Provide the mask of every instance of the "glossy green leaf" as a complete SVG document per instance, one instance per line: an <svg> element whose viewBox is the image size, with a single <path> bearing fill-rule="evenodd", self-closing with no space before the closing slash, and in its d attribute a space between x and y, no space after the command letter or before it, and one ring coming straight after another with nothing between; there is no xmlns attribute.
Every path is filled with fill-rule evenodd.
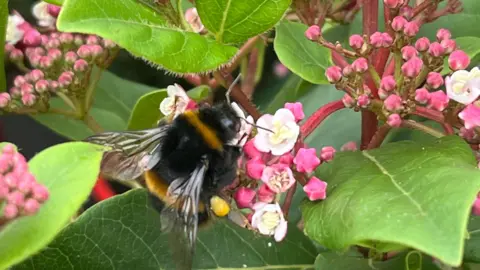
<svg viewBox="0 0 480 270"><path fill-rule="evenodd" d="M274 42L274 49L280 61L293 72L309 82L317 84L328 84L325 74L325 69L332 65L331 52L330 50L322 46L307 39L304 34L307 29L306 25L300 23L285 21L283 21L276 26L276 34Z"/></svg>
<svg viewBox="0 0 480 270"><path fill-rule="evenodd" d="M8 0L0 0L0 44L5 44L6 34L6 30L8 19ZM4 53L4 49L0 50L0 92L5 92L7 87L5 73L5 69L4 60L5 58Z"/></svg>
<svg viewBox="0 0 480 270"><path fill-rule="evenodd" d="M57 23L59 30L66 32L78 32L94 34L114 41L137 57L141 57L172 72L179 73L192 73L212 71L228 63L238 50L237 48L220 44L213 40L195 33L169 27L164 19L148 8L134 0L105 0L101 1L93 0L66 0Z"/></svg>
<svg viewBox="0 0 480 270"><path fill-rule="evenodd" d="M53 146L39 153L29 161L29 169L39 182L45 185L50 193L49 198L36 215L28 217L23 217L8 224L0 230L0 269L4 269L23 260L37 252L54 239L54 238L68 222L87 198L96 181L99 171L103 147L82 142L70 142Z"/></svg>
<svg viewBox="0 0 480 270"><path fill-rule="evenodd" d="M125 130L136 101L143 95L155 88L126 80L119 77L109 72L104 71L95 91L94 101L91 109L90 114L99 124L102 129L106 131L120 131ZM35 120L61 135L73 140L81 140L95 133L82 121L61 115L53 114L40 114L32 116ZM63 101L58 98L52 98L50 103L53 108L58 108L66 110L70 109Z"/></svg>
<svg viewBox="0 0 480 270"><path fill-rule="evenodd" d="M210 87L206 85L201 85L187 91L187 95L192 99L198 102L205 99L210 95L211 91Z"/></svg>
<svg viewBox="0 0 480 270"><path fill-rule="evenodd" d="M407 252L400 254L386 261L374 261L370 262L369 260L359 256L349 256L345 254L337 254L332 252L319 254L315 262L315 269L320 270L344 270L348 269L363 270L370 270L374 269L381 270L403 270L407 269L412 270L438 270L438 267L432 263L432 258L424 255L422 255L415 251L409 253ZM406 267L408 262L408 268Z"/></svg>
<svg viewBox="0 0 480 270"><path fill-rule="evenodd" d="M459 136L447 136L429 144L420 144L408 141L388 144L380 148L367 151L344 152L338 153L333 162L320 166L316 174L321 179L328 182L328 199L320 202L305 202L302 206L306 234L327 248L342 250L350 246L368 241L375 241L399 244L414 248L435 257L448 264L457 266L462 262L465 232L472 203L480 187L480 173L476 167L477 163L468 145Z"/></svg>
<svg viewBox="0 0 480 270"><path fill-rule="evenodd" d="M207 29L216 36L217 41L228 44L241 42L245 41L249 38L262 33L272 28L283 16L287 9L291 5L291 0L254 0L244 1L222 0L196 0L195 4L202 22Z"/></svg>
<svg viewBox="0 0 480 270"><path fill-rule="evenodd" d="M45 2L56 5L60 6L63 5L64 0L42 0Z"/></svg>
<svg viewBox="0 0 480 270"><path fill-rule="evenodd" d="M476 37L468 36L464 36L466 37L460 37L455 39L458 48L462 50L472 59L480 53L480 38ZM449 67L448 61L448 57L447 57L444 62L444 67L442 71L442 75L448 74L448 73L452 72ZM476 66L478 64L476 63L471 63L471 64Z"/></svg>
<svg viewBox="0 0 480 270"><path fill-rule="evenodd" d="M467 262L471 262L480 263L480 216L476 216L472 215L470 218L468 225L468 238L465 243L464 260Z"/></svg>
<svg viewBox="0 0 480 270"><path fill-rule="evenodd" d="M267 107L264 112L273 113L278 109L284 106L285 102L296 102L299 98L308 93L308 91L312 89L311 87L312 85L298 76L294 74L292 74L285 83L282 87L270 101Z"/></svg>
<svg viewBox="0 0 480 270"><path fill-rule="evenodd" d="M155 269L174 269L169 252L167 237L160 232L160 219L158 213L150 206L150 202L145 189L136 189L97 204L85 212L73 223L66 227L48 247L38 254L13 269L67 269ZM219 220L211 227L199 231L193 269L312 269L316 254L314 246L299 230L291 226L286 238L278 244L271 238L256 236L251 231L239 227L231 223Z"/></svg>

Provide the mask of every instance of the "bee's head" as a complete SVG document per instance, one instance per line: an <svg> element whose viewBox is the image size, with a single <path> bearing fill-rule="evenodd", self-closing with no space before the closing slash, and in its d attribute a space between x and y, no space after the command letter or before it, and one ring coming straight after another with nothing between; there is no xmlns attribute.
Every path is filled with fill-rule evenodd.
<svg viewBox="0 0 480 270"><path fill-rule="evenodd" d="M217 134L224 144L234 138L240 130L241 126L241 118L237 114L233 108L227 103L219 103L203 111L203 121L207 122L210 126L216 130Z"/></svg>

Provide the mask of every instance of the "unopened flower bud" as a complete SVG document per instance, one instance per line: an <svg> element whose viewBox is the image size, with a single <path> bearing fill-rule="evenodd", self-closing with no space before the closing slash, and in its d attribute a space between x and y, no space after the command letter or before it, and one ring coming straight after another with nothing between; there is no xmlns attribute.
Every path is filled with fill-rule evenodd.
<svg viewBox="0 0 480 270"><path fill-rule="evenodd" d="M332 66L328 68L327 69L325 73L325 74L327 78L330 83L335 83L341 80L342 76L342 71L340 67L336 66Z"/></svg>
<svg viewBox="0 0 480 270"><path fill-rule="evenodd" d="M448 61L450 69L454 71L458 70L465 69L469 66L470 62L470 58L468 56L464 51L460 50L456 50L449 55Z"/></svg>
<svg viewBox="0 0 480 270"><path fill-rule="evenodd" d="M427 105L427 108L430 108L438 111L442 111L447 107L449 102L449 98L442 90L438 90L438 91L430 93L430 97L429 101Z"/></svg>
<svg viewBox="0 0 480 270"><path fill-rule="evenodd" d="M395 94L391 94L386 98L384 102L384 106L387 111L393 112L397 112L403 109L402 100L403 99L399 96Z"/></svg>
<svg viewBox="0 0 480 270"><path fill-rule="evenodd" d="M78 72L82 72L86 71L88 67L88 63L84 59L80 59L75 62L73 67L74 71Z"/></svg>
<svg viewBox="0 0 480 270"><path fill-rule="evenodd" d="M381 100L383 100L387 98L391 93L381 88L379 88L378 91L378 95Z"/></svg>
<svg viewBox="0 0 480 270"><path fill-rule="evenodd" d="M402 32L406 23L409 22L402 16L396 16L392 21L391 26L394 31L398 32Z"/></svg>
<svg viewBox="0 0 480 270"><path fill-rule="evenodd" d="M251 159L259 157L261 157L262 153L256 148L253 141L255 139L249 139L245 144L243 148L243 153L244 151L245 155Z"/></svg>
<svg viewBox="0 0 480 270"><path fill-rule="evenodd" d="M349 40L349 44L353 49L360 50L364 44L364 42L363 37L357 34L353 34L355 35L350 36Z"/></svg>
<svg viewBox="0 0 480 270"><path fill-rule="evenodd" d="M41 56L40 60L39 61L39 66L42 68L48 68L52 67L53 63L53 59L49 56Z"/></svg>
<svg viewBox="0 0 480 270"><path fill-rule="evenodd" d="M236 191L234 195L234 199L239 209L247 208L251 208L253 205L256 194L254 190L250 188L245 187L241 187L236 190Z"/></svg>
<svg viewBox="0 0 480 270"><path fill-rule="evenodd" d="M464 127L461 127L459 131L459 136L463 138L468 140L472 140L477 136L474 129L468 129Z"/></svg>
<svg viewBox="0 0 480 270"><path fill-rule="evenodd" d="M61 44L72 44L74 40L74 36L70 33L68 33L64 32L66 33L61 33L59 37L59 40Z"/></svg>
<svg viewBox="0 0 480 270"><path fill-rule="evenodd" d="M391 91L395 89L396 87L396 82L393 76L390 75L388 76L383 77L380 84L380 88L384 89L386 91Z"/></svg>
<svg viewBox="0 0 480 270"><path fill-rule="evenodd" d="M261 185L257 192L257 195L258 201L263 202L269 203L273 201L276 195L277 194L270 189L269 189L267 184L262 184L264 185Z"/></svg>
<svg viewBox="0 0 480 270"><path fill-rule="evenodd" d="M420 72L423 66L423 62L420 58L416 57L412 57L412 58L403 64L401 68L402 72L406 77L413 78L417 76Z"/></svg>
<svg viewBox="0 0 480 270"><path fill-rule="evenodd" d="M4 108L8 105L11 100L11 97L9 93L3 92L4 93L0 93L0 108Z"/></svg>
<svg viewBox="0 0 480 270"><path fill-rule="evenodd" d="M415 44L415 47L418 51L423 52L428 50L430 46L430 42L427 37L422 37L417 40Z"/></svg>
<svg viewBox="0 0 480 270"><path fill-rule="evenodd" d="M57 61L61 58L62 54L62 53L59 49L53 48L51 49L49 49L47 55L51 57L53 61Z"/></svg>
<svg viewBox="0 0 480 270"><path fill-rule="evenodd" d="M99 56L103 53L103 48L99 45L90 45L90 49L93 57L95 58Z"/></svg>
<svg viewBox="0 0 480 270"><path fill-rule="evenodd" d="M345 106L345 107L349 108L354 106L355 102L355 101L349 94L345 94L342 98L342 101Z"/></svg>
<svg viewBox="0 0 480 270"><path fill-rule="evenodd" d="M36 92L41 93L43 93L49 90L49 84L47 80L41 79L35 83L35 88Z"/></svg>
<svg viewBox="0 0 480 270"><path fill-rule="evenodd" d="M52 16L56 18L57 18L61 10L61 7L53 4L48 4L47 7L47 12Z"/></svg>
<svg viewBox="0 0 480 270"><path fill-rule="evenodd" d="M40 61L42 57L41 55L36 54L32 54L29 58L30 64L34 67L39 67L40 65Z"/></svg>
<svg viewBox="0 0 480 270"><path fill-rule="evenodd" d="M14 86L16 87L20 87L24 84L28 82L27 81L25 77L20 75L17 75L14 80Z"/></svg>
<svg viewBox="0 0 480 270"><path fill-rule="evenodd" d="M116 47L116 45L113 41L106 39L104 39L102 40L104 48L108 49L112 49L112 48Z"/></svg>
<svg viewBox="0 0 480 270"><path fill-rule="evenodd" d="M403 31L405 35L409 37L413 37L416 36L419 30L419 26L417 22L413 21L409 22L407 22L404 26L404 27Z"/></svg>
<svg viewBox="0 0 480 270"><path fill-rule="evenodd" d="M44 74L41 70L37 69L32 70L29 74L29 77L31 82L35 82L39 80L44 78Z"/></svg>
<svg viewBox="0 0 480 270"><path fill-rule="evenodd" d="M264 169L265 169L266 166L263 161L259 158L255 158L248 161L247 160L246 167L246 172L249 177L256 180L260 180Z"/></svg>
<svg viewBox="0 0 480 270"><path fill-rule="evenodd" d="M357 105L362 108L366 108L370 103L370 97L369 99L368 95L364 94L359 96L357 101Z"/></svg>
<svg viewBox="0 0 480 270"><path fill-rule="evenodd" d="M403 0L384 0L384 3L386 7L393 9L399 8L403 3Z"/></svg>
<svg viewBox="0 0 480 270"><path fill-rule="evenodd" d="M386 48L390 47L393 43L393 39L391 35L389 33L385 32L383 33L382 34L383 42L382 47Z"/></svg>
<svg viewBox="0 0 480 270"><path fill-rule="evenodd" d="M10 95L14 98L18 98L21 97L22 93L21 95L21 91L19 87L12 87L12 89L11 87L9 91Z"/></svg>
<svg viewBox="0 0 480 270"><path fill-rule="evenodd" d="M442 40L440 44L444 47L445 51L445 54L449 54L454 51L457 47L456 41L451 39L447 39L449 40Z"/></svg>
<svg viewBox="0 0 480 270"><path fill-rule="evenodd" d="M78 55L74 52L73 51L69 51L65 53L65 62L71 64L72 64L78 59Z"/></svg>
<svg viewBox="0 0 480 270"><path fill-rule="evenodd" d="M3 212L3 216L7 219L12 219L16 217L19 213L18 208L16 205L12 204L8 204L4 207Z"/></svg>
<svg viewBox="0 0 480 270"><path fill-rule="evenodd" d="M15 49L14 45L8 43L6 44L5 44L4 48L4 52L5 54L9 54L11 51Z"/></svg>
<svg viewBox="0 0 480 270"><path fill-rule="evenodd" d="M38 183L37 183L33 186L32 190L32 194L33 198L34 198L40 202L42 202L46 201L49 197L49 193L46 187Z"/></svg>
<svg viewBox="0 0 480 270"><path fill-rule="evenodd" d="M377 48L386 47L386 48L392 45L393 40L389 34L388 33L374 32L370 37L370 44Z"/></svg>
<svg viewBox="0 0 480 270"><path fill-rule="evenodd" d="M391 126L391 127L395 127L397 128L401 126L401 122L402 122L401 118L399 114L392 114L388 116L387 120L387 124Z"/></svg>
<svg viewBox="0 0 480 270"><path fill-rule="evenodd" d="M25 215L33 215L37 212L40 207L40 205L38 201L34 199L31 198L26 200L23 206L23 210Z"/></svg>
<svg viewBox="0 0 480 270"><path fill-rule="evenodd" d="M14 49L10 52L9 57L12 62L20 62L24 60L24 55L22 51L18 49Z"/></svg>
<svg viewBox="0 0 480 270"><path fill-rule="evenodd" d="M30 29L30 30L25 32L25 34L23 38L23 43L27 46L32 46L30 47L38 46L42 43L41 34L35 29Z"/></svg>
<svg viewBox="0 0 480 270"><path fill-rule="evenodd" d="M345 77L349 77L352 73L353 75L353 70L351 66L352 65L347 65L343 68L342 73Z"/></svg>
<svg viewBox="0 0 480 270"><path fill-rule="evenodd" d="M93 35L89 35L86 39L86 44L90 45L94 45L99 43L97 36Z"/></svg>
<svg viewBox="0 0 480 270"><path fill-rule="evenodd" d="M49 81L50 90L51 92L55 92L59 89L60 85L59 85L58 81L52 80Z"/></svg>
<svg viewBox="0 0 480 270"><path fill-rule="evenodd" d="M55 38L50 38L50 39L47 43L45 47L48 49L56 48L60 47L61 43L59 39Z"/></svg>
<svg viewBox="0 0 480 270"><path fill-rule="evenodd" d="M59 86L63 88L67 87L71 84L73 80L73 76L69 73L68 72L64 72L59 76L58 80Z"/></svg>
<svg viewBox="0 0 480 270"><path fill-rule="evenodd" d="M451 34L450 31L444 28L442 28L438 30L436 36L437 40L440 42L444 40L447 40L451 38Z"/></svg>
<svg viewBox="0 0 480 270"><path fill-rule="evenodd" d="M399 15L404 17L408 20L411 20L413 16L413 8L407 5L400 8Z"/></svg>
<svg viewBox="0 0 480 270"><path fill-rule="evenodd" d="M429 102L430 98L430 92L425 88L419 88L421 89L417 89L415 93L415 99L418 103L422 104L426 104Z"/></svg>
<svg viewBox="0 0 480 270"><path fill-rule="evenodd" d="M26 106L31 106L35 104L36 100L36 96L32 93L22 93L22 98L21 96L22 103Z"/></svg>
<svg viewBox="0 0 480 270"><path fill-rule="evenodd" d="M321 150L320 156L322 161L324 162L328 162L332 160L333 160L334 156L336 151L334 147L330 146L325 146L327 147L323 147Z"/></svg>
<svg viewBox="0 0 480 270"><path fill-rule="evenodd" d="M316 177L312 177L303 188L303 189L310 201L322 200L326 198L326 191L328 184L325 182L321 180Z"/></svg>
<svg viewBox="0 0 480 270"><path fill-rule="evenodd" d="M443 85L444 81L441 74L437 72L429 72L429 73L427 76L427 84L434 89L439 87Z"/></svg>
<svg viewBox="0 0 480 270"><path fill-rule="evenodd" d="M81 45L77 51L78 56L85 59L90 58L92 55L91 46L89 45Z"/></svg>
<svg viewBox="0 0 480 270"><path fill-rule="evenodd" d="M74 35L74 44L78 46L80 46L84 44L84 40L82 36L83 35L78 34L76 35Z"/></svg>
<svg viewBox="0 0 480 270"><path fill-rule="evenodd" d="M317 41L321 34L321 30L319 26L317 25L312 25L306 30L305 35L307 38L308 39L313 41Z"/></svg>
<svg viewBox="0 0 480 270"><path fill-rule="evenodd" d="M437 42L434 42L430 44L428 52L431 55L435 57L440 57L445 53L445 49L441 44Z"/></svg>
<svg viewBox="0 0 480 270"><path fill-rule="evenodd" d="M352 66L351 64L353 70L358 73L363 73L367 71L368 69L368 62L366 58L360 57L362 58L359 58L354 61L353 60Z"/></svg>
<svg viewBox="0 0 480 270"><path fill-rule="evenodd" d="M28 93L32 93L34 92L34 88L32 84L28 83L24 83L26 84L23 84L20 88L22 94Z"/></svg>
<svg viewBox="0 0 480 270"><path fill-rule="evenodd" d="M416 49L412 46L406 46L401 49L402 58L405 60L408 60L412 58L413 57L417 57L418 55L418 53Z"/></svg>

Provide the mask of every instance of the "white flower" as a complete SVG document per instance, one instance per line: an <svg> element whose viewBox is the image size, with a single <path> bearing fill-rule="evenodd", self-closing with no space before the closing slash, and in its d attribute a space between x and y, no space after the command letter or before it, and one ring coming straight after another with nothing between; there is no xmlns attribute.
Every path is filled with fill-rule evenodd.
<svg viewBox="0 0 480 270"><path fill-rule="evenodd" d="M274 235L275 240L278 242L282 240L286 236L287 230L287 224L288 224L283 215L283 213L278 203L272 204L268 204L264 202L258 202L253 205L252 209L255 211L252 217L252 227L258 230L261 234L266 235Z"/></svg>
<svg viewBox="0 0 480 270"><path fill-rule="evenodd" d="M55 26L56 18L51 15L48 11L48 3L42 1L38 1L32 8L32 12L34 16L37 20L38 25L42 26L43 27L53 27Z"/></svg>
<svg viewBox="0 0 480 270"><path fill-rule="evenodd" d="M251 132L253 127L248 123L253 123L254 121L252 116L245 117L245 114L243 110L234 102L232 102L231 105L234 110L237 114L241 121L240 123L241 125L239 132L238 132L236 137L227 144L234 145L236 145L242 147L244 146Z"/></svg>
<svg viewBox="0 0 480 270"><path fill-rule="evenodd" d="M300 128L296 122L293 114L290 110L283 108L276 111L275 115L265 114L258 119L256 125L269 130L259 129L254 141L254 145L260 152L272 152L273 155L280 156L292 150L297 140L300 130Z"/></svg>
<svg viewBox="0 0 480 270"><path fill-rule="evenodd" d="M190 100L184 89L178 84L174 84L167 87L167 91L168 97L162 100L159 108L162 114L166 116L174 112L175 113L174 118L185 111Z"/></svg>
<svg viewBox="0 0 480 270"><path fill-rule="evenodd" d="M445 80L446 90L448 97L458 102L466 105L471 103L479 97L480 93L480 70L477 66L470 71L460 70L454 72L451 76L447 76Z"/></svg>
<svg viewBox="0 0 480 270"><path fill-rule="evenodd" d="M8 20L6 32L6 43L9 44L14 45L18 42L23 39L24 35L24 31L18 27L25 22L23 18L19 15L15 14L14 15L10 15L8 16Z"/></svg>

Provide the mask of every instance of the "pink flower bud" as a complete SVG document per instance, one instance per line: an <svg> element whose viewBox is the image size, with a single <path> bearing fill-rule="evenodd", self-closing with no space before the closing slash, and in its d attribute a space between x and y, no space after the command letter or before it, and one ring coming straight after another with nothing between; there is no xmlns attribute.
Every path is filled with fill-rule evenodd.
<svg viewBox="0 0 480 270"><path fill-rule="evenodd" d="M443 85L444 81L441 74L437 72L429 72L429 73L427 76L427 84L434 89L439 87Z"/></svg>
<svg viewBox="0 0 480 270"><path fill-rule="evenodd" d="M345 106L345 107L349 108L354 106L355 102L355 101L349 94L345 94L342 99L342 101Z"/></svg>
<svg viewBox="0 0 480 270"><path fill-rule="evenodd" d="M15 49L14 45L7 43L6 45L5 43L4 49L4 53L7 54L11 52L11 51Z"/></svg>
<svg viewBox="0 0 480 270"><path fill-rule="evenodd" d="M430 97L429 101L427 105L427 108L430 108L438 111L442 111L447 107L449 102L449 97L441 90L437 90L439 91L432 92L430 93Z"/></svg>
<svg viewBox="0 0 480 270"><path fill-rule="evenodd" d="M28 31L26 31L24 36L23 39L23 43L27 46L32 46L30 47L38 46L42 43L41 35L36 29L32 29Z"/></svg>
<svg viewBox="0 0 480 270"><path fill-rule="evenodd" d="M278 162L284 164L288 166L291 166L293 163L294 155L293 157L292 153L286 153L284 154L280 157Z"/></svg>
<svg viewBox="0 0 480 270"><path fill-rule="evenodd" d="M4 108L8 106L9 102L11 101L11 97L9 93L3 92L4 93L0 93L0 108Z"/></svg>
<svg viewBox="0 0 480 270"><path fill-rule="evenodd" d="M53 59L49 56L41 56L40 60L39 61L39 66L42 68L48 68L52 67L53 63Z"/></svg>
<svg viewBox="0 0 480 270"><path fill-rule="evenodd" d="M64 88L69 86L72 82L73 81L73 77L70 73L66 72L64 72L59 76L58 81L59 85Z"/></svg>
<svg viewBox="0 0 480 270"><path fill-rule="evenodd" d="M370 44L377 48L385 47L386 48L392 45L393 40L389 34L387 33L376 32L370 36Z"/></svg>
<svg viewBox="0 0 480 270"><path fill-rule="evenodd" d="M103 49L100 45L89 45L91 46L90 49L92 53L92 56L95 58L101 55L102 55L104 50Z"/></svg>
<svg viewBox="0 0 480 270"><path fill-rule="evenodd" d="M474 202L472 206L472 214L477 216L480 215L480 198L477 197Z"/></svg>
<svg viewBox="0 0 480 270"><path fill-rule="evenodd" d="M60 86L58 82L53 80L51 80L50 82L49 80L50 87L50 91L52 92L56 92Z"/></svg>
<svg viewBox="0 0 480 270"><path fill-rule="evenodd" d="M399 114L392 114L388 116L387 123L389 125L392 127L396 127L397 128L401 126L401 122L402 122L401 118Z"/></svg>
<svg viewBox="0 0 480 270"><path fill-rule="evenodd" d="M11 87L9 91L10 95L14 98L18 98L21 97L22 93L21 95L21 91L19 87L12 87L12 89Z"/></svg>
<svg viewBox="0 0 480 270"><path fill-rule="evenodd" d="M415 99L418 103L422 104L426 104L429 102L430 98L430 92L425 88L419 88L421 89L417 89L415 93Z"/></svg>
<svg viewBox="0 0 480 270"><path fill-rule="evenodd" d="M62 55L62 53L59 49L55 48L53 48L48 50L48 54L47 55L51 57L54 60L52 61L56 61L60 59Z"/></svg>
<svg viewBox="0 0 480 270"><path fill-rule="evenodd" d="M17 186L17 189L24 194L28 194L32 189L34 184L35 184L35 180L33 176L29 173L26 173L32 177L22 177L24 178L20 181L19 182Z"/></svg>
<svg viewBox="0 0 480 270"><path fill-rule="evenodd" d="M289 72L289 70L286 66L279 62L276 62L274 65L273 74L274 72L275 76L279 78L283 78L287 76Z"/></svg>
<svg viewBox="0 0 480 270"><path fill-rule="evenodd" d="M393 43L393 39L391 35L389 33L385 32L383 34L382 32L383 43L382 47L386 48L390 47Z"/></svg>
<svg viewBox="0 0 480 270"><path fill-rule="evenodd" d="M52 16L56 18L59 14L61 10L61 7L56 5L50 4L48 4L47 7L47 12Z"/></svg>
<svg viewBox="0 0 480 270"><path fill-rule="evenodd" d="M38 81L35 84L35 88L36 92L41 93L43 93L49 90L49 82L46 80L43 79Z"/></svg>
<svg viewBox="0 0 480 270"><path fill-rule="evenodd" d="M78 56L85 59L90 58L92 55L91 46L89 45L81 45L77 51Z"/></svg>
<svg viewBox="0 0 480 270"><path fill-rule="evenodd" d="M340 150L341 151L356 151L358 148L356 142L352 141L350 141L348 142L343 145L342 146Z"/></svg>
<svg viewBox="0 0 480 270"><path fill-rule="evenodd" d="M111 49L115 47L116 45L113 41L105 39L103 39L103 44L104 48L109 49Z"/></svg>
<svg viewBox="0 0 480 270"><path fill-rule="evenodd" d="M390 94L390 92L388 92L385 90L381 88L379 88L378 91L379 98L383 100L387 98Z"/></svg>
<svg viewBox="0 0 480 270"><path fill-rule="evenodd" d="M258 201L262 202L269 203L273 201L275 197L275 193L269 188L267 184L262 184L264 185L261 185L257 192L257 197Z"/></svg>
<svg viewBox="0 0 480 270"><path fill-rule="evenodd" d="M47 49L51 49L58 48L61 46L61 43L59 39L55 38L50 38L45 46Z"/></svg>
<svg viewBox="0 0 480 270"><path fill-rule="evenodd" d="M408 60L412 58L413 57L417 57L418 53L416 49L412 46L406 46L401 49L402 57L404 60Z"/></svg>
<svg viewBox="0 0 480 270"><path fill-rule="evenodd" d="M61 33L59 37L59 40L61 44L72 44L74 40L74 36L70 33Z"/></svg>
<svg viewBox="0 0 480 270"><path fill-rule="evenodd" d="M447 40L451 38L451 34L449 30L442 28L438 30L436 36L438 41L440 42L444 40Z"/></svg>
<svg viewBox="0 0 480 270"><path fill-rule="evenodd" d="M416 57L413 57L410 59L402 65L401 69L403 74L407 77L412 78L417 77L420 72L423 66L423 62L420 58Z"/></svg>
<svg viewBox="0 0 480 270"><path fill-rule="evenodd" d="M407 5L401 8L399 12L399 15L404 17L408 20L411 20L413 16L413 8Z"/></svg>
<svg viewBox="0 0 480 270"><path fill-rule="evenodd" d="M363 37L357 34L355 34L351 36L350 35L349 42L350 47L351 47L356 50L360 50L364 44L364 42Z"/></svg>
<svg viewBox="0 0 480 270"><path fill-rule="evenodd" d="M79 72L83 72L87 70L88 66L88 62L83 59L80 59L75 62L73 67L74 71Z"/></svg>
<svg viewBox="0 0 480 270"><path fill-rule="evenodd" d="M25 215L33 215L37 213L40 207L40 205L38 201L32 198L26 200L24 205L23 206L23 210Z"/></svg>
<svg viewBox="0 0 480 270"><path fill-rule="evenodd" d="M321 180L316 177L312 177L303 188L303 189L310 201L322 200L326 198L327 183Z"/></svg>
<svg viewBox="0 0 480 270"><path fill-rule="evenodd" d="M392 21L391 25L393 30L397 32L399 32L403 31L405 25L408 21L402 16L396 16Z"/></svg>
<svg viewBox="0 0 480 270"><path fill-rule="evenodd" d="M423 52L428 50L430 46L430 42L427 37L422 37L417 40L415 44L415 48L420 52Z"/></svg>
<svg viewBox="0 0 480 270"><path fill-rule="evenodd" d="M17 206L13 204L7 204L4 209L3 212L4 217L7 219L11 219L15 218L18 214L19 211Z"/></svg>
<svg viewBox="0 0 480 270"><path fill-rule="evenodd" d="M470 59L466 53L464 51L460 50L455 50L457 51L452 52L449 57L448 59L449 67L454 71L464 69L468 67L470 63Z"/></svg>
<svg viewBox="0 0 480 270"><path fill-rule="evenodd" d="M17 75L14 80L14 83L15 87L20 87L27 82L26 78L24 77L25 76Z"/></svg>
<svg viewBox="0 0 480 270"><path fill-rule="evenodd" d="M37 183L33 186L32 190L32 194L33 198L34 198L40 202L42 202L46 201L49 197L49 193L46 187L38 183Z"/></svg>
<svg viewBox="0 0 480 270"><path fill-rule="evenodd" d="M357 105L362 108L366 108L370 103L370 97L369 99L368 95L364 94L359 96L357 101Z"/></svg>
<svg viewBox="0 0 480 270"><path fill-rule="evenodd" d="M9 193L9 189L7 185L4 183L0 182L0 200L2 200L6 198Z"/></svg>
<svg viewBox="0 0 480 270"><path fill-rule="evenodd" d="M445 49L441 44L437 42L433 42L432 44L431 42L428 52L429 54L435 57L440 57L445 53Z"/></svg>
<svg viewBox="0 0 480 270"><path fill-rule="evenodd" d="M302 103L298 102L294 102L296 103L286 103L284 106L284 107L292 112L295 118L295 121L301 121L305 116Z"/></svg>
<svg viewBox="0 0 480 270"><path fill-rule="evenodd" d="M342 71L342 72L345 77L349 77L352 73L353 75L353 70L351 66L352 65L348 65L344 67Z"/></svg>
<svg viewBox="0 0 480 270"><path fill-rule="evenodd" d="M300 172L312 173L318 166L321 162L319 158L316 155L316 149L314 148L300 148L297 153L293 161L296 166L297 171Z"/></svg>
<svg viewBox="0 0 480 270"><path fill-rule="evenodd" d="M14 191L7 195L7 201L9 204L13 204L18 206L22 206L24 204L25 198L24 194L19 191Z"/></svg>
<svg viewBox="0 0 480 270"><path fill-rule="evenodd" d="M396 87L396 82L393 76L390 75L388 76L383 77L380 84L380 88L384 89L386 91L391 91L395 89Z"/></svg>
<svg viewBox="0 0 480 270"><path fill-rule="evenodd" d="M247 160L246 167L246 172L247 176L255 180L260 180L262 176L262 174L266 166L263 161L259 158L255 158L248 161Z"/></svg>
<svg viewBox="0 0 480 270"><path fill-rule="evenodd" d="M459 136L463 138L468 140L472 140L477 136L474 129L468 129L464 127L461 127L458 134L459 134Z"/></svg>
<svg viewBox="0 0 480 270"><path fill-rule="evenodd" d="M358 73L363 73L367 71L368 69L368 60L362 57L357 59L351 65L353 70Z"/></svg>
<svg viewBox="0 0 480 270"><path fill-rule="evenodd" d="M31 106L35 104L36 100L36 96L34 94L30 93L23 93L21 98L22 102L25 106Z"/></svg>
<svg viewBox="0 0 480 270"><path fill-rule="evenodd" d="M455 50L456 50L457 46L456 41L454 40L449 39L447 40L442 40L440 44L444 47L445 51L445 54L449 54Z"/></svg>
<svg viewBox="0 0 480 270"><path fill-rule="evenodd" d="M413 21L409 22L408 22L404 25L404 29L403 31L405 35L409 37L413 37L417 34L419 30L419 26L417 22Z"/></svg>
<svg viewBox="0 0 480 270"><path fill-rule="evenodd" d="M472 129L476 127L480 126L480 107L477 106L473 103L468 105L458 114L459 118L463 120L464 121L464 125L466 129Z"/></svg>
<svg viewBox="0 0 480 270"><path fill-rule="evenodd" d="M395 94L393 94L391 95L385 99L384 104L385 109L388 111L392 112L396 112L402 109L403 109L402 100L403 99L399 96Z"/></svg>
<svg viewBox="0 0 480 270"><path fill-rule="evenodd" d="M307 38L308 39L314 41L318 40L321 34L321 30L318 25L312 25L306 30L305 35Z"/></svg>
<svg viewBox="0 0 480 270"><path fill-rule="evenodd" d="M24 55L22 51L18 49L14 49L10 52L9 57L12 62L19 62L23 61L24 57Z"/></svg>
<svg viewBox="0 0 480 270"><path fill-rule="evenodd" d="M20 88L20 89L22 93L23 94L28 93L32 93L34 92L34 88L32 84L28 83L23 84Z"/></svg>
<svg viewBox="0 0 480 270"><path fill-rule="evenodd" d="M70 64L73 64L78 58L77 54L75 52L71 51L68 51L70 52L65 53L65 61Z"/></svg>
<svg viewBox="0 0 480 270"><path fill-rule="evenodd" d="M256 194L254 190L246 187L241 187L236 190L236 191L234 195L234 199L236 202L238 208L240 209L247 208L251 208L253 205Z"/></svg>
<svg viewBox="0 0 480 270"><path fill-rule="evenodd" d="M325 73L325 74L327 78L330 83L335 83L341 80L342 76L342 71L340 67L336 66L332 66L328 68L327 69Z"/></svg>
<svg viewBox="0 0 480 270"><path fill-rule="evenodd" d="M323 147L321 150L320 156L322 161L327 162L333 160L334 156L336 151L334 147L330 146L325 146L327 147Z"/></svg>
<svg viewBox="0 0 480 270"><path fill-rule="evenodd" d="M243 152L245 153L247 157L251 159L259 157L261 157L262 153L255 147L254 143L254 139L251 139L247 141L243 148Z"/></svg>
<svg viewBox="0 0 480 270"><path fill-rule="evenodd" d="M74 35L74 43L75 45L80 46L84 44L84 42L83 38L81 34L77 34L79 35Z"/></svg>
<svg viewBox="0 0 480 270"><path fill-rule="evenodd" d="M99 43L98 40L97 36L93 35L89 35L86 39L86 44L90 45L94 45Z"/></svg>
<svg viewBox="0 0 480 270"><path fill-rule="evenodd" d="M39 80L44 78L44 74L41 70L37 69L32 70L29 74L30 76L30 80L33 82L35 82Z"/></svg>
<svg viewBox="0 0 480 270"><path fill-rule="evenodd" d="M399 8L402 4L403 6L403 0L384 0L384 3L386 7L393 9Z"/></svg>
<svg viewBox="0 0 480 270"><path fill-rule="evenodd" d="M29 60L32 66L35 67L39 67L40 65L40 61L42 57L41 55L36 54L32 54L29 58Z"/></svg>

